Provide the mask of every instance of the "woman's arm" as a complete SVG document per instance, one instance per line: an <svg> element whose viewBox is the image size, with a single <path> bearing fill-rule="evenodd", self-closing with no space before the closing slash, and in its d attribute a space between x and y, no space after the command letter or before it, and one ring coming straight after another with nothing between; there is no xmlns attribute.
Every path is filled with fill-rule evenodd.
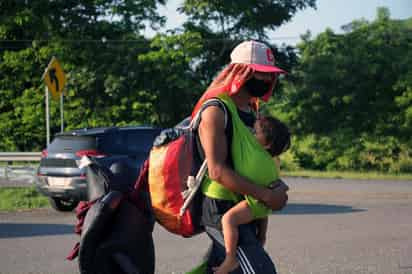
<svg viewBox="0 0 412 274"><path fill-rule="evenodd" d="M257 185L240 175L228 166L226 162L228 150L227 139L225 134L224 113L218 106L210 106L203 111L202 118L199 128L199 133L202 146L204 150L208 165L209 177L213 180L217 181L231 191L244 195L249 195L262 202L273 210L278 210L284 207L287 201L287 196L285 188L279 188L275 191Z"/></svg>

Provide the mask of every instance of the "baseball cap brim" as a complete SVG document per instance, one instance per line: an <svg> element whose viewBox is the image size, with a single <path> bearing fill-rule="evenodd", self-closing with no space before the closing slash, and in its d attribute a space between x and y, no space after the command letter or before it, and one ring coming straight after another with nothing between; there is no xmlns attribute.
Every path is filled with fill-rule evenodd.
<svg viewBox="0 0 412 274"><path fill-rule="evenodd" d="M258 64L248 64L248 66L252 68L256 71L263 72L272 72L277 73L286 74L287 72L275 66L264 65Z"/></svg>

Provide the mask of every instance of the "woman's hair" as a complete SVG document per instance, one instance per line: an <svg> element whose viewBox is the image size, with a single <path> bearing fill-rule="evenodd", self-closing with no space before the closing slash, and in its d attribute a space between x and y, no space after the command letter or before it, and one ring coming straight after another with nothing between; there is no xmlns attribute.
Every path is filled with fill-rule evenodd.
<svg viewBox="0 0 412 274"><path fill-rule="evenodd" d="M275 117L267 116L261 116L259 120L262 131L267 141L270 145L268 150L272 156L277 156L284 152L288 150L291 144L291 135L288 127L282 122Z"/></svg>
<svg viewBox="0 0 412 274"><path fill-rule="evenodd" d="M208 88L203 94L196 104L192 113L192 118L194 117L201 106L206 100L219 96L221 94L225 93L231 96L239 92L244 84L248 80L252 77L255 72L248 64L230 64L222 70L215 78ZM270 88L266 94L261 98L265 101L269 100L270 96L272 95L272 91L276 83L276 76L273 72L273 80L271 84ZM258 106L258 98L251 98L251 105L257 112Z"/></svg>

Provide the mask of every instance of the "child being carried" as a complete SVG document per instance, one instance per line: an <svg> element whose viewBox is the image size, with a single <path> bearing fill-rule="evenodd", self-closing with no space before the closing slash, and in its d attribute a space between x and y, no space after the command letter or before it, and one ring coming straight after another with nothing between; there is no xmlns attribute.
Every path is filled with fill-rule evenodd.
<svg viewBox="0 0 412 274"><path fill-rule="evenodd" d="M236 257L236 251L238 243L238 225L245 224L252 222L254 219L252 212L246 200L245 200L238 203L227 211L223 216L221 220L226 252L226 257L222 264L214 269L215 274L226 274L236 269L238 265ZM258 141L274 159L278 159L277 157L284 152L290 147L290 133L288 127L283 123L274 117L266 116L256 120L254 127L255 135ZM258 239L264 244L267 227L268 217L265 217L258 220ZM285 183L283 183L280 179L268 186L268 187L273 189Z"/></svg>

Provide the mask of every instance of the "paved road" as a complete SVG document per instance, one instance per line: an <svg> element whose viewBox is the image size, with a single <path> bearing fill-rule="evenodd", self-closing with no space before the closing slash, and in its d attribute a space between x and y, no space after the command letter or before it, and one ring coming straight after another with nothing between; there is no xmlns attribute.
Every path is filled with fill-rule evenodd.
<svg viewBox="0 0 412 274"><path fill-rule="evenodd" d="M266 248L276 263L279 273L284 274L298 273L303 274L412 274L412 182L336 180L304 179L286 178L291 188L290 202L286 209L271 216ZM51 273L78 273L76 263L63 260L78 237L72 233L73 213L57 213L49 209L13 213L0 213L0 274ZM185 239L171 235L158 226L154 233L157 256L156 269L158 274L181 273L193 266L207 248L208 240L204 235L189 239Z"/></svg>

